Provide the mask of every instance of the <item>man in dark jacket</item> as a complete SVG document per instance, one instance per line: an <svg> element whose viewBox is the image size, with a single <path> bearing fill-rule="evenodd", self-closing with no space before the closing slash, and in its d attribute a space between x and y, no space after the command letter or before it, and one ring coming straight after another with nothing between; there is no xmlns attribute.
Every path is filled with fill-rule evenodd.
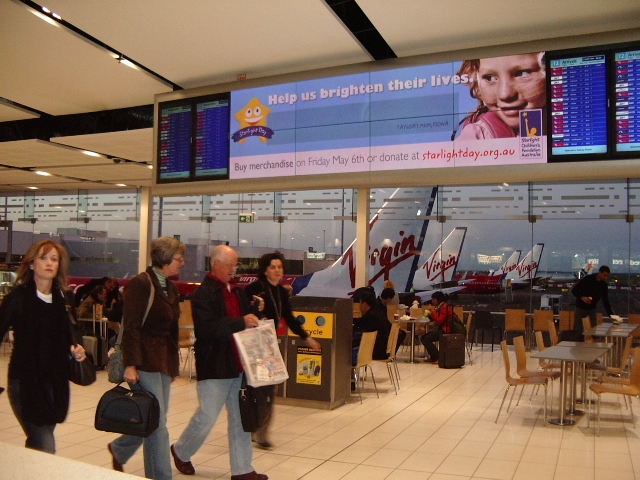
<svg viewBox="0 0 640 480"><path fill-rule="evenodd" d="M192 296L192 309L194 322L196 371L198 383L197 387L199 406L180 438L171 448L176 468L185 475L193 475L195 471L190 459L203 444L216 422L222 407L226 405L228 416L229 446L232 480L268 480L267 475L256 473L251 465L252 459L251 434L243 430L240 415L238 399L242 377L235 358L232 334L245 329L258 326L258 317L252 313L253 308L242 289L236 285L234 277L238 259L237 253L230 246L220 245L211 251L211 270ZM264 307L261 299L254 297L255 301Z"/></svg>
<svg viewBox="0 0 640 480"><path fill-rule="evenodd" d="M373 359L378 360L383 360L388 358L387 347L388 339L391 329L391 324L388 320L386 314L377 305L375 294L366 292L361 295L360 302L362 317L353 319L354 339L352 358L352 365L356 364L360 341L361 332L368 332L377 331L373 354Z"/></svg>
<svg viewBox="0 0 640 480"><path fill-rule="evenodd" d="M580 334L583 334L583 329L582 318L586 316L590 317L592 326L595 326L597 322L597 303L602 298L604 306L609 316L614 314L608 298L608 287L607 282L610 275L610 270L608 266L602 265L597 273L588 275L584 277L576 283L572 290L572 294L576 297L576 312L574 326L574 331Z"/></svg>

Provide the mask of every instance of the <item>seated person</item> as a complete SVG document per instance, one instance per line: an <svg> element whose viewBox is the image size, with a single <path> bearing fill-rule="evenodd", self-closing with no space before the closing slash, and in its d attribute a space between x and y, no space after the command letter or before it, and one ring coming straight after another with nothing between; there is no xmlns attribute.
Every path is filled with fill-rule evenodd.
<svg viewBox="0 0 640 480"><path fill-rule="evenodd" d="M371 286L366 286L364 287L360 287L355 290L352 295L352 299L354 303L354 304L359 303L363 293L373 293L375 298L375 289Z"/></svg>
<svg viewBox="0 0 640 480"><path fill-rule="evenodd" d="M429 354L429 363L438 363L439 351L434 342L438 341L441 335L451 333L451 326L449 320L453 313L453 308L448 306L447 301L448 296L440 291L432 293L431 301L432 309L430 309L430 318L437 324L435 329L421 336L420 340Z"/></svg>
<svg viewBox="0 0 640 480"><path fill-rule="evenodd" d="M380 296L378 298L378 305L382 310L389 320L390 320L387 314L387 305L393 305L394 299L397 299L397 294L393 288L388 287L383 289ZM400 329L398 333L398 339L396 345L396 354L400 345L403 344L408 334L406 330Z"/></svg>
<svg viewBox="0 0 640 480"><path fill-rule="evenodd" d="M79 307L82 301L87 298L90 292L96 287L100 285L106 286L107 293L107 297L103 304L108 308L112 307L112 303L116 301L119 293L119 283L114 277L103 277L99 278L93 279L78 288L75 293L76 305Z"/></svg>
<svg viewBox="0 0 640 480"><path fill-rule="evenodd" d="M354 331L352 345L352 365L356 365L361 336L361 332L370 332L377 331L373 354L373 359L378 360L383 360L388 358L387 347L388 339L391 328L391 324L387 318L386 312L383 312L380 308L376 308L377 301L375 295L370 292L364 292L360 299L360 305L362 317L353 319L353 329Z"/></svg>
<svg viewBox="0 0 640 480"><path fill-rule="evenodd" d="M98 285L93 289L85 299L81 303L77 310L77 316L81 319L94 319L94 305L102 305L106 299L107 295L107 291L104 285ZM93 331L93 325L89 322L82 322L82 327L84 335L91 335Z"/></svg>

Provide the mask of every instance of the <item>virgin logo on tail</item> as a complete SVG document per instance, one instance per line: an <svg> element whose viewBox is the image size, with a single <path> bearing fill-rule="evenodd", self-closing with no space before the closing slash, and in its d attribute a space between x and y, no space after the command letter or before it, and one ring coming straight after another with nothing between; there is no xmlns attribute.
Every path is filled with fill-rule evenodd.
<svg viewBox="0 0 640 480"><path fill-rule="evenodd" d="M416 216L431 216L437 188L419 188L400 188L395 190L389 198L373 216L369 224L369 243L367 251L368 284L373 286L380 293L383 281L389 279L393 281L400 292L407 290L411 285L428 224L428 219L417 219ZM311 274L301 276L293 282L294 293L309 296L338 297L349 297L356 287L356 268L355 261L358 245L355 239L341 257L329 267Z"/></svg>
<svg viewBox="0 0 640 480"><path fill-rule="evenodd" d="M462 247L467 229L466 227L456 227L436 249L423 265L416 273L414 279L414 288L418 290L425 290L436 284L452 281L459 260Z"/></svg>
<svg viewBox="0 0 640 480"><path fill-rule="evenodd" d="M535 278L538 268L544 245L543 243L537 243L533 248L523 259L517 266L517 268L508 273L505 278L510 279L514 282L519 283L528 282Z"/></svg>

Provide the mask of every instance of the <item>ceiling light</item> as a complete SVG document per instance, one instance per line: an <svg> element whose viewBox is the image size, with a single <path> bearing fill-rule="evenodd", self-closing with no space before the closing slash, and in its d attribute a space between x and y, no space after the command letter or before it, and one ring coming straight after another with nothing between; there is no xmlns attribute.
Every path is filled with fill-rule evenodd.
<svg viewBox="0 0 640 480"><path fill-rule="evenodd" d="M43 171L36 171L34 172L38 175L45 176L51 176L51 174L47 172Z"/></svg>
<svg viewBox="0 0 640 480"><path fill-rule="evenodd" d="M57 27L61 26L53 19L47 15L39 11L29 9L33 14L50 24Z"/></svg>
<svg viewBox="0 0 640 480"><path fill-rule="evenodd" d="M127 185L122 183L118 183L118 184L115 185L121 187L126 187Z"/></svg>
<svg viewBox="0 0 640 480"><path fill-rule="evenodd" d="M26 188L33 190L37 190L39 188L34 186L30 186Z"/></svg>
<svg viewBox="0 0 640 480"><path fill-rule="evenodd" d="M102 156L98 153L86 150L83 150L82 153L89 156L99 157Z"/></svg>
<svg viewBox="0 0 640 480"><path fill-rule="evenodd" d="M148 165L148 167L149 169L153 169L153 165Z"/></svg>
<svg viewBox="0 0 640 480"><path fill-rule="evenodd" d="M119 63L123 64L131 68L136 69L137 69L137 66L125 57L122 55L120 55L117 59Z"/></svg>

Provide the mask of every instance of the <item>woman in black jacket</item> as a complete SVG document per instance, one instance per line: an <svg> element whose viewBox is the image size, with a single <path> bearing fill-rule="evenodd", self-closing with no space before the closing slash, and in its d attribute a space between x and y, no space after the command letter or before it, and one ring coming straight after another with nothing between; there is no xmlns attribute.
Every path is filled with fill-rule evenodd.
<svg viewBox="0 0 640 480"><path fill-rule="evenodd" d="M264 300L264 309L262 313L265 318L274 320L276 329L285 325L306 342L307 346L316 351L321 351L320 344L309 336L292 314L289 299L289 293L280 283L284 273L284 257L279 251L263 255L258 261L259 272L258 279L246 287L245 291L248 297L258 296ZM263 426L253 434L253 440L263 448L269 448L273 445L268 439L268 429L271 422L271 414ZM270 405L273 413L273 401ZM276 386L274 386L274 400Z"/></svg>
<svg viewBox="0 0 640 480"><path fill-rule="evenodd" d="M73 356L78 362L85 359L84 349L81 345L73 346L71 324L64 295L67 283L68 254L60 244L50 240L42 240L32 245L25 254L17 273L17 279L11 292L4 298L0 308L0 339L11 326L14 333L14 344L8 371L8 396L13 411L27 437L25 443L26 447L55 454L54 430L57 423L62 423L67 416L69 401L68 363Z"/></svg>

